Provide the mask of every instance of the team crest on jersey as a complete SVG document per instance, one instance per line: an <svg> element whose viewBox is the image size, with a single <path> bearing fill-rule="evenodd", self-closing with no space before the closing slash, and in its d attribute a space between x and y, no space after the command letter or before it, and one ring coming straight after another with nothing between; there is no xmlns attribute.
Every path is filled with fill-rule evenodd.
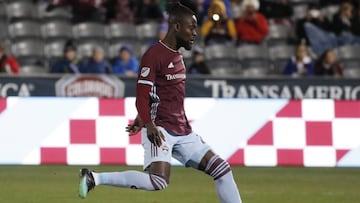
<svg viewBox="0 0 360 203"><path fill-rule="evenodd" d="M166 146L162 146L162 150L164 154L168 154L169 150L170 149Z"/></svg>
<svg viewBox="0 0 360 203"><path fill-rule="evenodd" d="M147 77L148 76L150 72L150 68L148 67L142 67L141 72L141 76L143 77Z"/></svg>

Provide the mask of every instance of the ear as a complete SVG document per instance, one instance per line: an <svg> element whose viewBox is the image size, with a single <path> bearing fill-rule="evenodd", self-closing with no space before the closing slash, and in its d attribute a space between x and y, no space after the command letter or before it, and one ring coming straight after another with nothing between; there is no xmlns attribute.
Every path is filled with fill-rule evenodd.
<svg viewBox="0 0 360 203"><path fill-rule="evenodd" d="M180 23L176 23L174 27L176 32L178 32L180 29Z"/></svg>

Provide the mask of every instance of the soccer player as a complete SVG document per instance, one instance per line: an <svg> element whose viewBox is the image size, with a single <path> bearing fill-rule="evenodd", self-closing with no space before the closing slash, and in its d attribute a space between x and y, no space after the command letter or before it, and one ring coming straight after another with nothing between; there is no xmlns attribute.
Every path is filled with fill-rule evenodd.
<svg viewBox="0 0 360 203"><path fill-rule="evenodd" d="M80 176L79 194L83 199L97 185L105 185L154 191L165 189L169 183L171 157L175 158L185 165L203 171L214 179L218 196L222 203L241 203L241 199L235 182L229 164L213 152L207 144L203 142L200 136L193 132L184 112L185 80L185 68L182 57L178 50L181 46L188 50L192 48L196 34L197 20L192 10L178 3L169 10L169 29L164 39L153 45L149 48L142 58L137 82L136 103L138 114L134 123L127 127L127 131L132 135L142 130L142 143L145 151L144 164L144 169L147 173L136 171L132 171L97 173L88 169L81 169Z"/></svg>

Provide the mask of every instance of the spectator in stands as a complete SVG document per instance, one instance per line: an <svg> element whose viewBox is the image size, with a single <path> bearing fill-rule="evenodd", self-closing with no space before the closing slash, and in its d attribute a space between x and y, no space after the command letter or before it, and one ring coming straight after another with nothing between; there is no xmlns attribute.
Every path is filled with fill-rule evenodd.
<svg viewBox="0 0 360 203"><path fill-rule="evenodd" d="M81 73L101 73L99 74L106 73L110 73L112 72L112 68L109 63L105 58L104 51L101 47L95 47L93 50L93 54L91 58L86 61L83 62L81 68Z"/></svg>
<svg viewBox="0 0 360 203"><path fill-rule="evenodd" d="M136 24L139 24L151 21L160 22L162 21L163 17L163 13L160 7L160 1L158 0L136 0L136 5L134 15Z"/></svg>
<svg viewBox="0 0 360 203"><path fill-rule="evenodd" d="M318 59L315 64L315 74L321 76L329 76L342 77L343 75L343 67L340 63L333 49L328 49L330 50L326 50Z"/></svg>
<svg viewBox="0 0 360 203"><path fill-rule="evenodd" d="M357 10L355 12L354 16L352 20L351 27L352 25L352 33L357 36L360 37L360 6L358 6Z"/></svg>
<svg viewBox="0 0 360 203"><path fill-rule="evenodd" d="M339 13L334 16L332 28L333 32L329 32L315 26L310 23L305 23L305 30L313 50L319 57L325 50L349 44L360 44L360 37L353 34L352 31L353 31L351 23L352 23L352 13L353 7L351 3L346 1L341 4Z"/></svg>
<svg viewBox="0 0 360 203"><path fill-rule="evenodd" d="M331 31L331 23L323 14L318 5L314 4L310 4L309 3L307 12L305 17L301 19L299 19L296 23L296 28L295 30L298 40L297 42L300 43L304 40L308 46L310 44L309 39L305 31L305 23L311 23L312 25L322 29L326 31Z"/></svg>
<svg viewBox="0 0 360 203"><path fill-rule="evenodd" d="M220 0L214 0L210 6L208 13L208 18L201 27L201 34L205 39L205 45L220 44L233 44L236 37L236 32L235 25L232 19L228 18L225 9L224 3Z"/></svg>
<svg viewBox="0 0 360 203"><path fill-rule="evenodd" d="M353 15L353 5L349 2L345 2L341 4L340 12L336 14L335 15L333 18L333 23L332 28L334 32L338 35L340 35L346 32L347 33L351 33L351 22Z"/></svg>
<svg viewBox="0 0 360 203"><path fill-rule="evenodd" d="M214 0L202 0L201 3L202 1L203 10L203 14L201 14L199 15L207 16L208 13L207 13L212 4ZM232 18L231 7L230 1L232 0L219 0L222 1L224 3L225 7L226 15L230 18Z"/></svg>
<svg viewBox="0 0 360 203"><path fill-rule="evenodd" d="M112 69L112 73L120 75L131 76L135 76L137 75L139 66L137 58L133 55L133 51L132 50L129 46L125 45L120 48L118 57L114 62Z"/></svg>
<svg viewBox="0 0 360 203"><path fill-rule="evenodd" d="M62 6L70 6L72 11L72 21L74 24L84 22L90 21L93 22L104 22L105 20L105 12L103 8L104 4L107 0L95 0L97 1L91 0L51 0L48 2L51 2L48 6L46 10L51 11L57 7Z"/></svg>
<svg viewBox="0 0 360 203"><path fill-rule="evenodd" d="M14 74L18 74L20 69L19 64L16 59L12 56L8 54L7 55L6 49L2 46L0 44L0 75L1 73Z"/></svg>
<svg viewBox="0 0 360 203"><path fill-rule="evenodd" d="M290 18L292 17L293 13L293 9L288 0L260 0L260 5L259 12L263 14L268 20L269 24L284 24L290 26L291 26Z"/></svg>
<svg viewBox="0 0 360 203"><path fill-rule="evenodd" d="M354 6L358 6L359 5L359 1L357 0L319 0L319 2L318 2L321 7L331 6L336 5L340 5L340 4L345 2L345 1L350 3L354 5Z"/></svg>
<svg viewBox="0 0 360 203"><path fill-rule="evenodd" d="M211 74L211 72L207 65L205 61L205 57L204 53L202 49L198 47L197 47L195 48L194 49L192 58L192 62L188 70L188 73L193 74Z"/></svg>
<svg viewBox="0 0 360 203"><path fill-rule="evenodd" d="M51 67L50 72L51 73L76 73L76 74L80 73L80 61L76 56L76 47L73 43L69 41L65 46L64 49L64 54L63 59L61 59L58 61Z"/></svg>
<svg viewBox="0 0 360 203"><path fill-rule="evenodd" d="M235 19L239 18L242 14L242 1L244 0L231 0L230 3L231 6L231 10L232 18Z"/></svg>
<svg viewBox="0 0 360 203"><path fill-rule="evenodd" d="M264 15L263 15L256 10L258 10L260 5L258 0L244 0L242 4L243 10L243 14L237 20L236 24L236 28L238 40L238 44L245 43L259 44L263 42L269 32L267 20Z"/></svg>
<svg viewBox="0 0 360 203"><path fill-rule="evenodd" d="M283 72L284 75L288 75L293 77L306 76L310 76L314 75L314 65L312 60L309 54L306 46L305 43L304 43L297 45L294 56L289 59L287 64Z"/></svg>
<svg viewBox="0 0 360 203"><path fill-rule="evenodd" d="M112 22L127 23L134 23L134 15L129 5L129 0L108 0L106 3L107 14L106 18L109 20L106 20Z"/></svg>

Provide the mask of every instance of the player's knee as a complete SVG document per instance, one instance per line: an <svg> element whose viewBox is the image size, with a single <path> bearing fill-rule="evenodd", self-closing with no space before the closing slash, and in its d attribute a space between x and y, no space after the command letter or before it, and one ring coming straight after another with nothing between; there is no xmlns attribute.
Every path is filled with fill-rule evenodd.
<svg viewBox="0 0 360 203"><path fill-rule="evenodd" d="M150 174L150 179L152 184L154 188L154 190L162 190L166 188L167 188L169 181L165 178L158 175L152 174Z"/></svg>
<svg viewBox="0 0 360 203"><path fill-rule="evenodd" d="M217 155L214 155L208 162L204 171L206 173L214 178L215 181L231 171L230 165L224 160Z"/></svg>

